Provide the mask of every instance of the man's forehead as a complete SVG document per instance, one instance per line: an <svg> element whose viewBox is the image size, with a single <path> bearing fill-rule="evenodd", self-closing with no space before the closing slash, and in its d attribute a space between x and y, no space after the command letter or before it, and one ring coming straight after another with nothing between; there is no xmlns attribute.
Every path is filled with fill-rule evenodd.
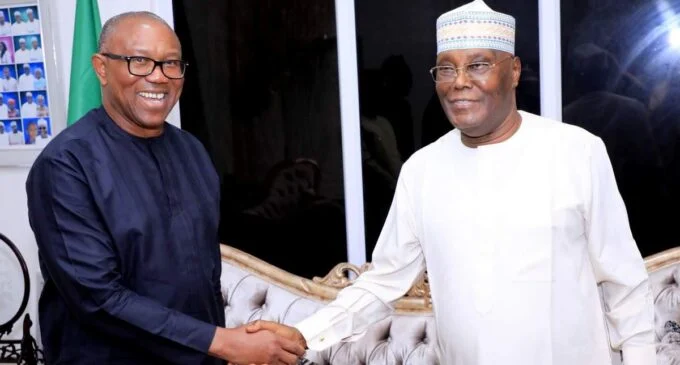
<svg viewBox="0 0 680 365"><path fill-rule="evenodd" d="M481 57L486 58L497 58L500 54L505 52L498 51L490 49L459 49L455 50L451 50L440 53L437 57L437 62L444 61L448 61L461 60L463 61Z"/></svg>
<svg viewBox="0 0 680 365"><path fill-rule="evenodd" d="M110 41L110 46L114 47L133 48L131 49L125 49L129 51L147 48L154 48L162 41L166 47L176 48L178 52L181 48L179 40L173 30L166 25L153 19L142 17L133 17L124 20L116 26L116 30L112 35Z"/></svg>

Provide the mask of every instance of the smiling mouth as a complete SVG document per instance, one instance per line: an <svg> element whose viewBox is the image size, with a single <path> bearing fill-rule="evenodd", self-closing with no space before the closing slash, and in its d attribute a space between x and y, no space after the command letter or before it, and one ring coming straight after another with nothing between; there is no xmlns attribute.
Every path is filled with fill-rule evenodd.
<svg viewBox="0 0 680 365"><path fill-rule="evenodd" d="M461 107L469 106L476 102L477 101L466 99L458 99L453 101L450 103L454 106Z"/></svg>
<svg viewBox="0 0 680 365"><path fill-rule="evenodd" d="M146 99L155 100L163 100L167 95L167 93L161 93L143 92L139 92L138 95Z"/></svg>

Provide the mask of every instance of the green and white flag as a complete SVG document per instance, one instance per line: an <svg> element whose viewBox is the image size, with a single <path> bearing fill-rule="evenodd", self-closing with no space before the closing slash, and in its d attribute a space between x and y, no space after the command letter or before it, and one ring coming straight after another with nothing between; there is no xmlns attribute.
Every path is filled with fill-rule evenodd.
<svg viewBox="0 0 680 365"><path fill-rule="evenodd" d="M101 92L99 82L92 67L91 60L92 55L97 52L98 39L101 32L101 22L97 0L77 0L76 7L71 66L68 108L67 125L71 125L92 109L101 105Z"/></svg>

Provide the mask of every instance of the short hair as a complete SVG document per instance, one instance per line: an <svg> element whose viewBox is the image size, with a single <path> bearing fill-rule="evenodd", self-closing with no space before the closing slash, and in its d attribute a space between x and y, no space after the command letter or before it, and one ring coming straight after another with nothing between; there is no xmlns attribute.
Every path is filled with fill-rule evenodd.
<svg viewBox="0 0 680 365"><path fill-rule="evenodd" d="M115 33L115 29L122 21L133 18L144 18L153 20L162 24L172 31L172 29L168 23L162 18L156 14L148 11L132 11L130 12L125 12L112 17L106 21L101 30L98 45L98 52L103 52L105 47L111 36Z"/></svg>

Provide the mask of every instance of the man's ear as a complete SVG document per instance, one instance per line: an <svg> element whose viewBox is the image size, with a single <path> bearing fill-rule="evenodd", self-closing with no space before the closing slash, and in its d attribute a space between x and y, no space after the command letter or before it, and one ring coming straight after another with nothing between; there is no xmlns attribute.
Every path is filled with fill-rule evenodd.
<svg viewBox="0 0 680 365"><path fill-rule="evenodd" d="M92 56L91 60L92 66L99 81L102 86L106 86L107 82L106 62L105 57L97 53Z"/></svg>
<svg viewBox="0 0 680 365"><path fill-rule="evenodd" d="M522 67L521 63L521 59L519 57L515 56L512 61L513 62L512 66L512 70L513 86L515 88L518 86L521 74Z"/></svg>

